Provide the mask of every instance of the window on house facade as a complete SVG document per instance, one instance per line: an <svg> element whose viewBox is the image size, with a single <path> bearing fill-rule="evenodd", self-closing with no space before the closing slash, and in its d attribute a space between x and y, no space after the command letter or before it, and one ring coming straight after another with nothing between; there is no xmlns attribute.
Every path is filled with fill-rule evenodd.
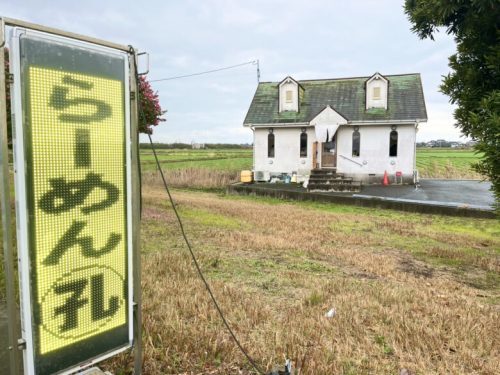
<svg viewBox="0 0 500 375"><path fill-rule="evenodd" d="M300 157L307 157L307 133L303 132L300 135Z"/></svg>
<svg viewBox="0 0 500 375"><path fill-rule="evenodd" d="M292 103L293 99L293 94L292 90L287 90L285 94L285 102L288 103Z"/></svg>
<svg viewBox="0 0 500 375"><path fill-rule="evenodd" d="M275 137L273 133L269 133L268 136L268 157L270 158L274 158L275 156Z"/></svg>
<svg viewBox="0 0 500 375"><path fill-rule="evenodd" d="M379 87L373 87L372 96L373 100L380 100L381 98L381 88Z"/></svg>
<svg viewBox="0 0 500 375"><path fill-rule="evenodd" d="M390 133L389 157L395 157L397 156L398 140L398 132L394 130Z"/></svg>
<svg viewBox="0 0 500 375"><path fill-rule="evenodd" d="M358 130L357 130L353 132L352 139L352 156L355 157L359 157L360 155L360 134Z"/></svg>

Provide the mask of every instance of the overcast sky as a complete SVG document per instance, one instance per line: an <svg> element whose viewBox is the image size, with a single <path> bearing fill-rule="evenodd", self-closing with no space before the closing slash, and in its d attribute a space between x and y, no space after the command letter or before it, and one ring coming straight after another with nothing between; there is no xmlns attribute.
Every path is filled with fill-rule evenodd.
<svg viewBox="0 0 500 375"><path fill-rule="evenodd" d="M150 80L209 70L260 59L261 81L279 81L289 74L298 80L358 76L368 76L379 70L382 74L421 73L429 121L421 126L416 139L423 141L440 138L451 140L460 140L461 133L454 127L453 108L447 97L439 92L441 77L448 73L447 59L455 50L454 40L443 32L433 41L421 40L409 30L411 26L403 11L403 1L391 0L360 0L351 2L338 0L271 0L241 1L237 0L131 1L66 1L0 0L0 15L16 18L129 45L150 53ZM153 83L160 96L162 107L168 110L166 123L162 123L155 131L154 138L157 142L252 143L251 130L241 127L257 85L256 65L246 65L239 68L196 77Z"/></svg>

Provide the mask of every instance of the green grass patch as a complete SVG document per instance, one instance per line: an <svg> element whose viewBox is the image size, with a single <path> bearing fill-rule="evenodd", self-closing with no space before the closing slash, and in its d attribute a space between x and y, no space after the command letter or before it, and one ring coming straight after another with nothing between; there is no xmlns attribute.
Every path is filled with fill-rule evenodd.
<svg viewBox="0 0 500 375"><path fill-rule="evenodd" d="M381 335L376 335L375 338L375 342L381 347L382 351L385 355L392 355L395 353L394 348L389 345L386 341L385 337Z"/></svg>
<svg viewBox="0 0 500 375"><path fill-rule="evenodd" d="M156 152L162 168L176 170L180 169L195 168L218 170L227 172L252 169L253 159L253 154L252 150L236 150L231 149L227 150L160 150ZM155 160L151 150L141 150L141 166L144 171L156 170L157 168Z"/></svg>
<svg viewBox="0 0 500 375"><path fill-rule="evenodd" d="M317 274L330 274L337 271L336 269L328 265L326 265L316 261L304 259L304 260L287 264L287 269L300 271L308 273Z"/></svg>
<svg viewBox="0 0 500 375"><path fill-rule="evenodd" d="M203 269L211 279L215 279L222 280L226 282L235 282L235 280L254 290L272 294L286 293L290 294L293 289L301 286L301 277L309 277L312 275L319 275L330 276L337 273L336 268L314 260L303 257L301 252L298 252L299 257L293 256L294 252L278 257L266 257L266 255L262 255L238 253L221 253L220 250L213 248L203 248Z"/></svg>
<svg viewBox="0 0 500 375"><path fill-rule="evenodd" d="M487 241L492 241L500 239L500 224L495 220L466 220L454 218L436 218L433 223L433 230L437 232L451 233L462 234L483 239ZM496 248L496 252L500 254L500 247Z"/></svg>
<svg viewBox="0 0 500 375"><path fill-rule="evenodd" d="M178 226L173 227L167 224L164 220L158 219L143 219L141 225L141 238L144 239L141 244L141 253L153 253L158 251L171 250L175 250L184 247L184 243L180 241L180 236L178 232Z"/></svg>
<svg viewBox="0 0 500 375"><path fill-rule="evenodd" d="M465 268L462 272L462 277L465 282L469 285L475 288L485 290L498 291L500 284L500 274L496 272L489 271L484 274L478 274L470 271ZM500 297L498 296L488 298L487 302L496 304L500 306Z"/></svg>
<svg viewBox="0 0 500 375"><path fill-rule="evenodd" d="M179 213L183 219L186 219L201 225L220 228L229 229L239 229L244 227L244 224L240 221L234 218L229 217L216 213L211 212L206 210L189 208L187 207L182 207L179 209Z"/></svg>
<svg viewBox="0 0 500 375"><path fill-rule="evenodd" d="M238 200L262 203L269 205L277 205L286 204L296 206L302 208L321 211L329 213L348 214L353 214L363 216L375 216L381 218L386 218L394 220L399 220L421 222L443 217L439 215L412 213L403 212L395 210L383 209L368 207L360 207L352 205L324 202L308 201L309 200L300 201L262 196L248 195L242 195L222 194L219 196L225 199Z"/></svg>
<svg viewBox="0 0 500 375"><path fill-rule="evenodd" d="M473 170L472 165L478 162L484 156L472 150L440 149L427 149L417 148L417 167L421 177L442 178L471 178L476 179L482 177Z"/></svg>
<svg viewBox="0 0 500 375"><path fill-rule="evenodd" d="M317 291L313 291L312 293L304 298L304 305L308 307L311 307L319 305L323 303L325 299L323 294L321 292Z"/></svg>

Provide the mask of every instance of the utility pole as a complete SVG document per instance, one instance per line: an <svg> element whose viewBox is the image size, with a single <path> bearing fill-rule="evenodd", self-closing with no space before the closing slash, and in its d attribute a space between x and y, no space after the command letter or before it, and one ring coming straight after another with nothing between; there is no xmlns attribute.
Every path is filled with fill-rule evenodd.
<svg viewBox="0 0 500 375"><path fill-rule="evenodd" d="M260 83L260 68L259 61L257 58L256 62L257 68L257 82Z"/></svg>

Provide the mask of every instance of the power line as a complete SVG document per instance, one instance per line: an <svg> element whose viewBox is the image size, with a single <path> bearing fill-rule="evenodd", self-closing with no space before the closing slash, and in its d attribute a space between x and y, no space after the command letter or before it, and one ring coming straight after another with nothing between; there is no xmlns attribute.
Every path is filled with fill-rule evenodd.
<svg viewBox="0 0 500 375"><path fill-rule="evenodd" d="M198 274L204 284L207 291L220 317L231 336L238 347L258 374L265 375L264 371L260 368L243 347L237 338L226 319L214 295L208 282L204 276L200 266L185 232L183 224L176 207L175 203L171 194L163 171L154 146L151 135L148 133L149 139L156 163L162 179L164 187L167 193L171 206L172 207L179 225L182 236L189 251ZM141 100L138 100L138 110L140 118L144 118L144 115L141 104ZM246 63L237 65L233 67L246 65L254 62L248 62ZM137 80L140 80L136 70L135 74ZM225 67L218 70L230 69L231 67ZM203 74L205 73L197 73L197 75ZM258 59L257 62L258 67Z"/></svg>
<svg viewBox="0 0 500 375"><path fill-rule="evenodd" d="M254 369L260 374L264 375L264 372L255 362L245 350L235 335L225 317L207 281L204 276L194 253L186 235L182 221L177 210L176 205L172 197L161 166L150 134L148 134L149 139L156 163L162 179L164 187L167 193L170 203L178 222L181 232L181 233L189 251L196 269L208 292L217 311L228 331L240 350L245 356Z"/></svg>
<svg viewBox="0 0 500 375"><path fill-rule="evenodd" d="M202 75L216 72L235 68L247 65L257 65L257 74L258 82L260 79L260 73L259 60L254 60L243 63L234 65L210 70L196 73L189 74L158 79L148 81L151 82L156 82L185 78Z"/></svg>

